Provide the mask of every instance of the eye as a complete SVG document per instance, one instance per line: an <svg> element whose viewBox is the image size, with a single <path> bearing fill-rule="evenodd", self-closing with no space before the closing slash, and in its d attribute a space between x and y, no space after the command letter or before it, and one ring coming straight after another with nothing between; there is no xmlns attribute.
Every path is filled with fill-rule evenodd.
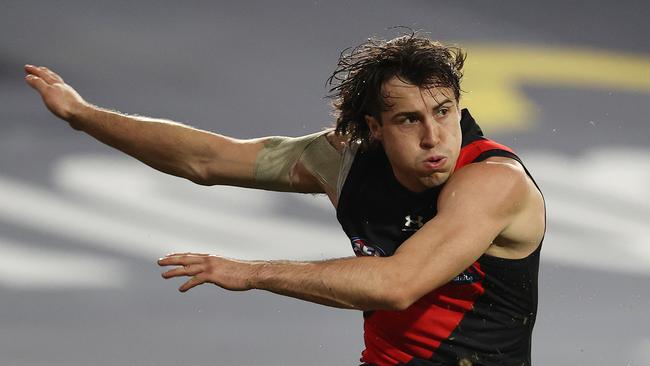
<svg viewBox="0 0 650 366"><path fill-rule="evenodd" d="M436 117L443 117L447 115L449 111L449 108L447 107L440 107L436 113Z"/></svg>
<svg viewBox="0 0 650 366"><path fill-rule="evenodd" d="M404 124L411 124L419 122L419 118L416 116L412 115L410 116L405 116L402 120L401 122Z"/></svg>

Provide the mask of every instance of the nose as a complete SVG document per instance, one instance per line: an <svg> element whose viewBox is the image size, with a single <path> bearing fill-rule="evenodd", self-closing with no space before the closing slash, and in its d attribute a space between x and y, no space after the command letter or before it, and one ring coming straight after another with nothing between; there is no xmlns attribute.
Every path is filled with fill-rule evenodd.
<svg viewBox="0 0 650 366"><path fill-rule="evenodd" d="M440 141L440 128L435 120L428 119L428 120L421 124L422 127L420 143L421 148L426 149L430 149L438 145Z"/></svg>

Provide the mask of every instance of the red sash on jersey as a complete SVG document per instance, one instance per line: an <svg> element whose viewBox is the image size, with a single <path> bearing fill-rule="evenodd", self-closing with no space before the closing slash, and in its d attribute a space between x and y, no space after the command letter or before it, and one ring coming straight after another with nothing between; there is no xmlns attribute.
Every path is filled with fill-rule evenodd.
<svg viewBox="0 0 650 366"><path fill-rule="evenodd" d="M403 311L374 311L364 322L364 339L366 346L360 361L377 366L391 366L407 364L415 357L422 359L430 359L443 341L449 337L464 317L466 312L471 311L476 300L484 293L483 282L485 274L477 260L465 272L476 274L479 279L473 283L461 284L449 283L429 293ZM481 138L461 148L455 170L473 162L486 151L501 150L514 154L513 150L508 147L487 139Z"/></svg>
<svg viewBox="0 0 650 366"><path fill-rule="evenodd" d="M458 169L462 167L475 161L478 156L487 151L494 150L503 150L514 154L513 150L506 146L487 139L480 139L462 147L457 161L455 169Z"/></svg>

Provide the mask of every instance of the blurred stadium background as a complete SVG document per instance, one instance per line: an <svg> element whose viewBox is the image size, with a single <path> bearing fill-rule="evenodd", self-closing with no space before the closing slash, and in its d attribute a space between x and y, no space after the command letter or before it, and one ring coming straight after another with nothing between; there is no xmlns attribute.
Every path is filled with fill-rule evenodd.
<svg viewBox="0 0 650 366"><path fill-rule="evenodd" d="M180 284L162 280L155 259L170 251L202 251L247 258L319 259L353 254L325 199L319 197L246 191L227 187L198 187L180 179L162 175L68 127L45 110L35 92L23 84L23 63L51 66L92 103L130 113L168 118L236 137L307 134L331 124L325 82L343 48L356 45L369 36L392 37L399 33L390 26L403 25L429 32L432 37L466 46L469 53L463 97L489 136L518 150L548 197L548 231L541 260L539 313L534 335L533 361L538 365L650 365L650 123L650 25L650 3L642 1L473 1L451 2L415 1L185 1L0 1L0 365L356 365L362 346L361 313L326 308L262 292L230 293L206 285L181 296L175 289Z"/></svg>

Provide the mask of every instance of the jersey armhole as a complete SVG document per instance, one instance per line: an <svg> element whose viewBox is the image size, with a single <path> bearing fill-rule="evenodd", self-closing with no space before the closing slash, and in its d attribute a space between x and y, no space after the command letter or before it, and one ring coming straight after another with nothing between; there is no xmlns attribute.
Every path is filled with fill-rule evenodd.
<svg viewBox="0 0 650 366"><path fill-rule="evenodd" d="M342 155L342 160L340 166L337 183L336 190L336 198L337 202L340 197L344 185L351 169L360 145L359 141L353 141L346 144L343 150Z"/></svg>
<svg viewBox="0 0 650 366"><path fill-rule="evenodd" d="M495 149L491 150L488 150L481 153L471 162L480 162L485 160L491 157L504 157L513 159L520 163L522 166L524 165L520 158L514 153L510 151L499 149Z"/></svg>

